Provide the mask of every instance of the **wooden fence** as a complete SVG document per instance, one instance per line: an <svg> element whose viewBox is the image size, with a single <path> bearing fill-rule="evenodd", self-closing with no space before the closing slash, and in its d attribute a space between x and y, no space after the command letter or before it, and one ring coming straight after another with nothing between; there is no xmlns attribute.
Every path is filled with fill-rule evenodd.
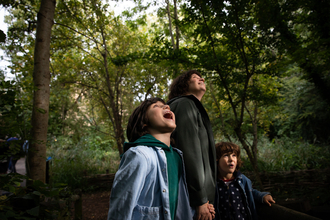
<svg viewBox="0 0 330 220"><path fill-rule="evenodd" d="M315 169L307 170L292 171L268 172L264 172L260 173L261 178L265 191L272 191L277 188L282 187L289 189L293 187L300 186L300 187L305 186L312 189L314 188L327 187L330 185L330 168L326 169L318 170ZM252 172L244 172L245 175L253 181L255 178L255 174Z"/></svg>

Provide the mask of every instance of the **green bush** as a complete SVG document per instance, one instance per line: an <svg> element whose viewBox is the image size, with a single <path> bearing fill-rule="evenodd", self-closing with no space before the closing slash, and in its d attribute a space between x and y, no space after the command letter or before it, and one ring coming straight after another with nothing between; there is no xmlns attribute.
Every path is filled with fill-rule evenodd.
<svg viewBox="0 0 330 220"><path fill-rule="evenodd" d="M118 151L114 150L112 141L107 140L103 142L99 136L93 137L89 137L81 138L80 142L73 144L70 138L60 138L52 142L48 150L48 155L52 157L51 161L50 180L53 183L65 183L74 188L78 188L87 189L85 176L89 176L97 174L105 174L107 171L113 173L117 171L120 160Z"/></svg>
<svg viewBox="0 0 330 220"><path fill-rule="evenodd" d="M71 213L70 206L72 202L71 197L72 194L68 187L63 184L57 184L52 187L39 181L35 181L29 180L32 183L27 187L20 187L20 183L24 180L28 180L27 177L19 174L9 174L5 175L0 175L0 189L8 192L0 196L0 219L5 220L24 219L28 220L43 219L71 219Z"/></svg>
<svg viewBox="0 0 330 220"><path fill-rule="evenodd" d="M327 145L321 145L311 144L301 140L302 139L294 139L286 137L279 139L274 139L273 141L269 141L266 137L262 137L259 141L258 150L258 166L260 171L287 171L292 170L315 169L319 169L328 168L330 164L330 147ZM252 167L250 162L244 150L242 150L243 170L247 170L252 171Z"/></svg>

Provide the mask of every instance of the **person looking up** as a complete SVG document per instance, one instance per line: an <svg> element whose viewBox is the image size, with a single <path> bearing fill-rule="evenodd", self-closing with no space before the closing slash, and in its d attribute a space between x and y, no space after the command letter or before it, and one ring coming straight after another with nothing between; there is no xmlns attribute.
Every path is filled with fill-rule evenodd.
<svg viewBox="0 0 330 220"><path fill-rule="evenodd" d="M201 220L211 220L213 216L211 211L214 203L214 192L216 185L216 164L214 139L210 121L207 113L201 102L201 100L206 91L205 81L197 70L189 70L178 77L174 79L170 87L169 100L167 103L176 116L176 128L172 135L175 142L175 146L182 151L185 162L185 167L191 208L194 219Z"/></svg>
<svg viewBox="0 0 330 220"><path fill-rule="evenodd" d="M187 220L192 219L189 204L188 193L185 180L185 172L183 166L182 152L171 146L170 139L171 134L176 127L175 116L168 105L160 98L151 98L142 102L140 106L135 109L129 119L127 127L127 138L130 142L124 144L124 150L119 167L114 180L110 197L110 205L108 215L108 220L112 219L116 220L143 219Z"/></svg>

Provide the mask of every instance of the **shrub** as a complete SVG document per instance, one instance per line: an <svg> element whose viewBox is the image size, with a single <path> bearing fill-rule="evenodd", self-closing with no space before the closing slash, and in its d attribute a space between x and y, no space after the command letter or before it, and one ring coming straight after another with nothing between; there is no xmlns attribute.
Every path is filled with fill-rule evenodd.
<svg viewBox="0 0 330 220"><path fill-rule="evenodd" d="M107 171L113 173L117 171L120 159L118 152L112 149L111 141L103 141L96 137L86 137L81 139L81 141L74 145L66 138L61 138L53 142L49 148L48 153L51 158L50 181L53 183L65 183L74 188L79 188L86 189L86 181L84 177L97 174L105 174Z"/></svg>
<svg viewBox="0 0 330 220"><path fill-rule="evenodd" d="M19 174L8 174L6 175L0 175L0 189L7 191L8 192L0 196L0 219L6 220L21 219L31 220L36 219L71 219L71 212L70 208L71 202L71 196L72 194L68 187L62 184L57 184L52 187L39 181L31 181L31 185L28 187L20 187L20 183L25 179L28 180L28 178Z"/></svg>
<svg viewBox="0 0 330 220"><path fill-rule="evenodd" d="M269 141L266 137L262 137L259 142L258 149L258 165L260 171L287 171L292 170L315 169L319 169L328 168L330 164L330 147L327 145L321 145L311 144L300 139L294 139L286 137L279 139L274 139L273 141ZM248 158L244 150L242 150L242 159L244 163L243 170L247 170L252 171L252 167Z"/></svg>

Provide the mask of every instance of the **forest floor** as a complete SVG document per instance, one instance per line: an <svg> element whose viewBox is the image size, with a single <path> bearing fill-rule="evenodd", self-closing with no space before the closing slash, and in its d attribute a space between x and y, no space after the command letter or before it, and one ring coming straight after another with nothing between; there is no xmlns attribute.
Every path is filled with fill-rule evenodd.
<svg viewBox="0 0 330 220"><path fill-rule="evenodd" d="M109 211L109 205L110 191L96 191L98 192L83 193L82 198L82 210L83 220L103 220L107 219L108 209Z"/></svg>

